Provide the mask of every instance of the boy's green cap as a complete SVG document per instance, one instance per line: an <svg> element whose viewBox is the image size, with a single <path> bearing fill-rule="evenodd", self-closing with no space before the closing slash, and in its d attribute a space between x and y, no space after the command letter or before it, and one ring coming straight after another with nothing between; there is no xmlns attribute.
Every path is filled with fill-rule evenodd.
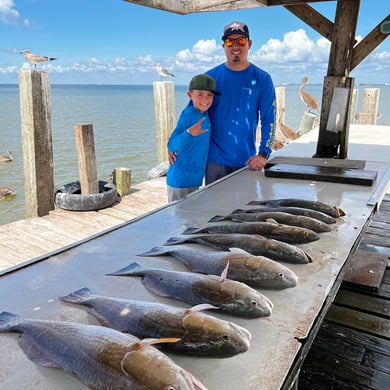
<svg viewBox="0 0 390 390"><path fill-rule="evenodd" d="M215 79L208 75L204 74L200 74L193 77L190 82L189 86L189 90L204 90L212 92L215 95L221 95L221 93L216 90L216 83Z"/></svg>

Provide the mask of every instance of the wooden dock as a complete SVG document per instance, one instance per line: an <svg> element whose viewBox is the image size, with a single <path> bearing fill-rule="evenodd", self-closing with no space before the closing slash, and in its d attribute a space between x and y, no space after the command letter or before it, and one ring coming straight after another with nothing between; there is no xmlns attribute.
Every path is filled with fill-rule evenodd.
<svg viewBox="0 0 390 390"><path fill-rule="evenodd" d="M56 209L50 212L47 216L31 218L0 226L0 275L13 269L22 264L52 252L67 248L82 240L89 238L120 225L140 216L157 209L167 204L166 177L159 177L133 186L129 195L119 199L110 207L96 211L79 212Z"/></svg>
<svg viewBox="0 0 390 390"><path fill-rule="evenodd" d="M359 276L363 277L376 273L377 267L381 268L379 262L385 259L385 273L381 272L377 290L371 283L365 284L353 283L349 280L344 280L333 303L328 311L303 365L301 371L298 388L304 390L341 389L371 389L384 390L390 388L390 267L389 263L390 253L390 195L387 195L369 225L363 236L357 252L361 251L371 255L378 260L378 264L374 263ZM360 267L360 274L364 268ZM352 262L356 259L354 255Z"/></svg>

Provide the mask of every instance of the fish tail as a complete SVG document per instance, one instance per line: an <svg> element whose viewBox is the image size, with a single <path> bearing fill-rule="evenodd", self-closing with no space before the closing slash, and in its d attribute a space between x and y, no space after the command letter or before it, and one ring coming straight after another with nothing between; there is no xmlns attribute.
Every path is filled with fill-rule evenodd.
<svg viewBox="0 0 390 390"><path fill-rule="evenodd" d="M196 234L196 233L198 230L199 229L194 227L190 227L188 228L181 234L185 235Z"/></svg>
<svg viewBox="0 0 390 390"><path fill-rule="evenodd" d="M91 297L91 291L88 287L84 287L65 296L61 296L60 299L67 302L76 303L81 303L87 300Z"/></svg>
<svg viewBox="0 0 390 390"><path fill-rule="evenodd" d="M20 318L19 316L9 312L4 311L0 313L0 332L9 332L13 331L14 327L18 323Z"/></svg>
<svg viewBox="0 0 390 390"><path fill-rule="evenodd" d="M247 210L241 209L236 209L232 211L231 214L238 214L247 212Z"/></svg>
<svg viewBox="0 0 390 390"><path fill-rule="evenodd" d="M130 275L139 276L144 276L144 269L140 264L136 263L133 263L119 270L112 273L107 274L105 275L114 276L126 276Z"/></svg>
<svg viewBox="0 0 390 390"><path fill-rule="evenodd" d="M207 222L216 222L228 220L231 218L229 216L225 216L217 215L213 217Z"/></svg>
<svg viewBox="0 0 390 390"><path fill-rule="evenodd" d="M168 254L172 251L171 250L163 247L154 247L148 251L137 255L138 256L147 256L145 257L153 256L157 256L161 255Z"/></svg>
<svg viewBox="0 0 390 390"><path fill-rule="evenodd" d="M178 237L171 237L163 244L166 245L173 245L185 243L187 240L186 238Z"/></svg>
<svg viewBox="0 0 390 390"><path fill-rule="evenodd" d="M267 204L267 201L255 200L253 201L251 201L246 204L248 205L263 205Z"/></svg>

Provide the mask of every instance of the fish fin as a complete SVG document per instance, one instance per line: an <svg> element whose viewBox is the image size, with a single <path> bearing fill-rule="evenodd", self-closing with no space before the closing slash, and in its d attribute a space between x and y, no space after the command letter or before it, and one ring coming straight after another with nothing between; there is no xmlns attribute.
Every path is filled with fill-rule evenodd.
<svg viewBox="0 0 390 390"><path fill-rule="evenodd" d="M14 324L15 325L16 325L20 318L18 315L8 312L4 311L0 313L0 332L9 332L13 331Z"/></svg>
<svg viewBox="0 0 390 390"><path fill-rule="evenodd" d="M222 273L220 278L220 282L224 282L227 278L227 276L229 265L229 261L228 261L226 266Z"/></svg>
<svg viewBox="0 0 390 390"><path fill-rule="evenodd" d="M215 309L219 309L219 307L214 306L210 304L201 304L197 305L185 310L185 313L186 315L191 314L195 312L199 312L205 310Z"/></svg>
<svg viewBox="0 0 390 390"><path fill-rule="evenodd" d="M163 247L154 247L148 251L137 255L138 256L143 256L150 257L162 255L167 254L169 254L169 250Z"/></svg>
<svg viewBox="0 0 390 390"><path fill-rule="evenodd" d="M232 247L233 248L229 248L229 251L234 254L240 254L251 255L251 254L244 250L240 248Z"/></svg>
<svg viewBox="0 0 390 390"><path fill-rule="evenodd" d="M341 208L337 207L335 207L340 217L345 216L346 214Z"/></svg>
<svg viewBox="0 0 390 390"><path fill-rule="evenodd" d="M171 237L163 244L166 245L172 245L181 244L186 242L187 238L177 237Z"/></svg>
<svg viewBox="0 0 390 390"><path fill-rule="evenodd" d="M190 227L188 228L181 234L186 235L195 234L197 233L199 229L194 227Z"/></svg>
<svg viewBox="0 0 390 390"><path fill-rule="evenodd" d="M267 222L272 223L278 225L282 225L274 219L272 218L266 218L265 222Z"/></svg>
<svg viewBox="0 0 390 390"><path fill-rule="evenodd" d="M112 276L128 276L132 275L139 276L143 276L144 274L143 269L141 265L137 263L133 263L119 270L112 273L107 274L105 275Z"/></svg>
<svg viewBox="0 0 390 390"><path fill-rule="evenodd" d="M57 363L47 356L44 351L41 350L38 345L34 343L31 339L24 334L17 340L22 350L23 350L30 360L41 366L53 368L61 368L61 365Z"/></svg>
<svg viewBox="0 0 390 390"><path fill-rule="evenodd" d="M231 219L230 216L225 216L217 215L213 217L207 222L218 222L227 220Z"/></svg>
<svg viewBox="0 0 390 390"><path fill-rule="evenodd" d="M90 298L91 296L91 291L88 287L84 287L65 296L60 296L59 298L64 301L74 303L81 303Z"/></svg>

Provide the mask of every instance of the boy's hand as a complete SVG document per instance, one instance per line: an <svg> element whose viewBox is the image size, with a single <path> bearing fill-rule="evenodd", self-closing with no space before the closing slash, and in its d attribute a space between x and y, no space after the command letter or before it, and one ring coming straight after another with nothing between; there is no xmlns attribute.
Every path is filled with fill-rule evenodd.
<svg viewBox="0 0 390 390"><path fill-rule="evenodd" d="M198 122L193 125L192 127L188 128L188 133L192 135L193 136L197 136L201 134L209 131L208 129L204 130L201 127L202 122L206 119L205 118L201 118Z"/></svg>

